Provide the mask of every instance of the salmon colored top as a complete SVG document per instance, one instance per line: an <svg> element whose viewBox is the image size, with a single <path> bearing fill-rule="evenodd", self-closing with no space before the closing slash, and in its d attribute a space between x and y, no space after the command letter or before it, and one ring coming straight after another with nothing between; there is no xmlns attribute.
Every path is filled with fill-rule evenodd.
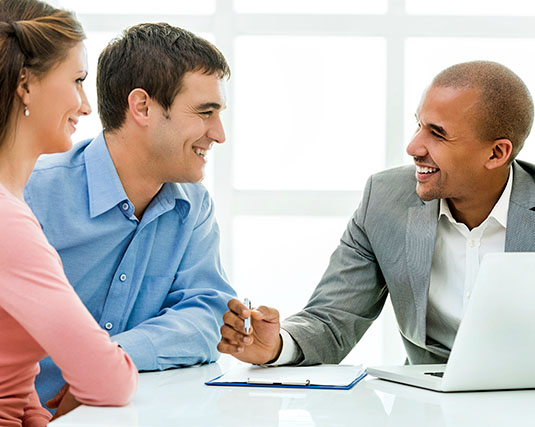
<svg viewBox="0 0 535 427"><path fill-rule="evenodd" d="M39 371L39 360L48 354L60 368L72 394L81 402L89 405L118 406L128 403L137 388L137 369L129 357L98 325L82 303L65 276L59 256L47 240L38 222L28 206L0 185L0 426L21 426L44 427L51 417L50 413L41 406L34 387L34 379Z"/></svg>

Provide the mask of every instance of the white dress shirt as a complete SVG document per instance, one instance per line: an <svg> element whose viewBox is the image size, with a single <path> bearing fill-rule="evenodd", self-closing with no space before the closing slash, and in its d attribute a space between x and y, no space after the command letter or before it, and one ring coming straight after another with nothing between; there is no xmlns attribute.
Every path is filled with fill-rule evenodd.
<svg viewBox="0 0 535 427"><path fill-rule="evenodd" d="M505 244L508 208L512 187L512 169L511 167L509 177L504 191L489 215L479 226L469 230L465 224L457 222L453 217L445 199L440 200L439 218L431 271L427 311L427 336L451 350L459 326L464 313L473 288L482 258L485 254L495 252L504 252Z"/></svg>
<svg viewBox="0 0 535 427"><path fill-rule="evenodd" d="M482 258L485 254L495 252L504 252L508 211L513 179L513 171L511 166L509 176L505 189L489 215L479 226L471 230L464 224L456 221L453 217L445 199L440 199L439 219L431 270L427 312L427 336L451 350L461 320L472 291ZM278 365L296 363L299 354L297 344L288 332L281 328L281 334L283 345L279 358L271 364Z"/></svg>

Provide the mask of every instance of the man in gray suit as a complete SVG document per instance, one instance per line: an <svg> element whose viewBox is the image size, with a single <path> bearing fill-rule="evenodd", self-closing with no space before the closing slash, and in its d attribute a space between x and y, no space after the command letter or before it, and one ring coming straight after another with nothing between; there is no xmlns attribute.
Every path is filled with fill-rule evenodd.
<svg viewBox="0 0 535 427"><path fill-rule="evenodd" d="M411 364L443 363L447 360L483 255L490 252L535 251L535 166L515 159L531 129L533 118L533 101L527 88L518 76L502 65L484 60L453 65L438 74L424 93L416 114L418 128L406 151L413 157L415 165L391 169L372 176L367 182L360 205L351 219L323 277L305 308L280 324L277 310L265 307L250 311L236 299L229 301L218 349L246 362L288 364L338 363L345 357L380 313L389 293L409 360ZM244 334L244 320L250 316L252 329L249 334Z"/></svg>

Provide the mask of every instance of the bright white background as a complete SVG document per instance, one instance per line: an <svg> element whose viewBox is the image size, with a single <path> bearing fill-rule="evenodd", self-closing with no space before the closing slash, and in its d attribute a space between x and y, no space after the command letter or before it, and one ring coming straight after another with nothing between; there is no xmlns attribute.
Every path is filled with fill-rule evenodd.
<svg viewBox="0 0 535 427"><path fill-rule="evenodd" d="M167 22L190 30L214 42L229 60L233 75L227 87L229 108L224 114L227 142L210 155L205 182L215 199L221 229L223 262L240 297L249 297L254 303L277 306L284 317L302 308L320 278L353 210L357 207L366 178L377 171L411 162L403 151L414 129L414 113L421 94L432 77L445 67L465 60L486 59L502 62L520 75L535 94L535 3L522 0L310 0L112 0L56 0L50 2L76 11L88 34L90 73L86 87L95 112L81 124L77 139L92 137L100 130L94 85L97 56L108 41L126 27L141 22ZM381 364L403 362L404 354L392 312L389 306L345 361L349 363ZM519 158L535 161L535 143L531 136Z"/></svg>

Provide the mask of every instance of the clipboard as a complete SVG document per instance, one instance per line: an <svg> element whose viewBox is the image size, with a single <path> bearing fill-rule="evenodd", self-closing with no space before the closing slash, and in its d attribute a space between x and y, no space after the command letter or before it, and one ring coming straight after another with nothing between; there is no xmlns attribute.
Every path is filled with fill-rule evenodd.
<svg viewBox="0 0 535 427"><path fill-rule="evenodd" d="M266 387L279 388L320 389L349 390L367 375L367 371L360 365L356 366L350 365L323 364L312 366L272 366L250 365L241 365L205 383L205 385L212 386Z"/></svg>

